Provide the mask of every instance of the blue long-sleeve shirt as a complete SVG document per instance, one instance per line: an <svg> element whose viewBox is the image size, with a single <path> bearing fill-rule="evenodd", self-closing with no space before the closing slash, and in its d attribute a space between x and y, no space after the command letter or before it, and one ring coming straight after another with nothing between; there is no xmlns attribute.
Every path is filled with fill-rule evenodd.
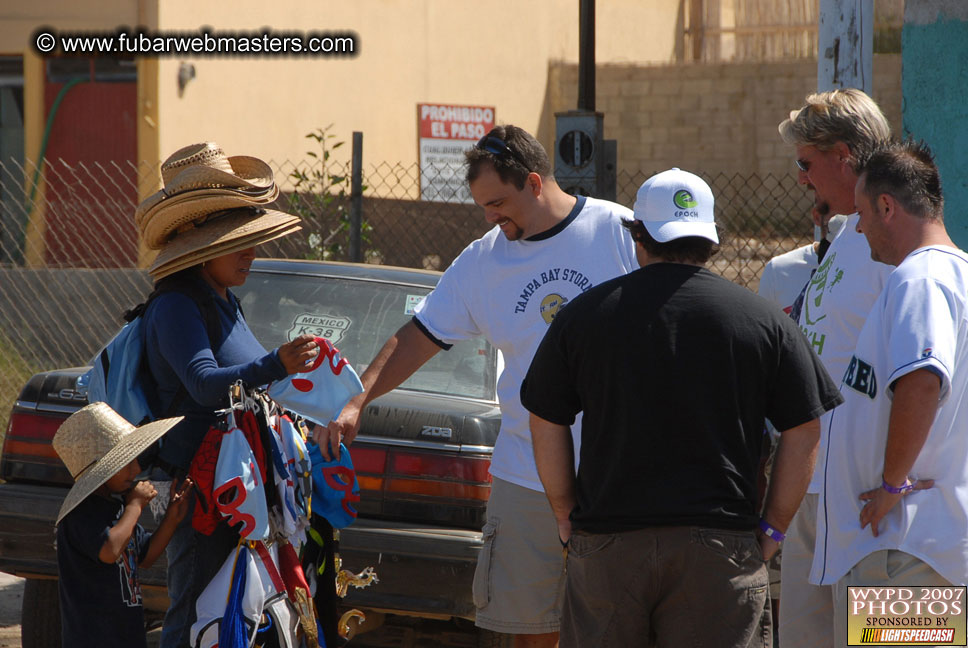
<svg viewBox="0 0 968 648"><path fill-rule="evenodd" d="M214 351L210 344L204 316L193 298L178 292L166 292L154 299L144 313L146 329L146 353L149 369L158 386L158 401L160 412L167 413L180 385L184 384L188 393L172 415L184 415L187 419L167 433L162 443L161 459L177 467L187 469L208 428L215 420L214 410L228 407L228 388L240 378L249 387L264 385L287 375L276 351L267 352L256 339L247 325L234 295L228 292L228 300L221 299L203 279L197 278L198 282L210 293L215 304L221 330Z"/></svg>

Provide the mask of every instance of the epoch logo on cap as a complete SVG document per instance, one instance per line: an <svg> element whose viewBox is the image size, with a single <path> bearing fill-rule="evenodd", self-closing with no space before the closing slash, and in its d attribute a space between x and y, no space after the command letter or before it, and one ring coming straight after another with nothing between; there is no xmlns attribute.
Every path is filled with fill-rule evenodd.
<svg viewBox="0 0 968 648"><path fill-rule="evenodd" d="M695 200L690 192L686 190L679 190L674 194L673 201L675 205L681 209L686 209L693 208L698 206L698 202Z"/></svg>

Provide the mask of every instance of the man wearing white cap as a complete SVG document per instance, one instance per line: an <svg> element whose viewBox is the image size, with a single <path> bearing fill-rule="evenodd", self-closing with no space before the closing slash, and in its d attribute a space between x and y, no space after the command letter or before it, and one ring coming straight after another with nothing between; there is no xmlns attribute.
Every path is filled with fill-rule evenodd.
<svg viewBox="0 0 968 648"><path fill-rule="evenodd" d="M774 554L809 482L819 435L817 416L842 402L839 392L791 319L771 303L703 269L718 245L711 188L696 175L675 168L652 177L638 190L633 220L624 222L636 243L641 269L592 288L561 310L539 347L521 389L522 404L529 410L538 471L568 550L560 646L629 646L655 636L659 645L772 646L767 571L763 561ZM757 513L756 481L765 418L783 431L762 519ZM568 427L581 410L584 417L577 479L571 469L573 449Z"/></svg>

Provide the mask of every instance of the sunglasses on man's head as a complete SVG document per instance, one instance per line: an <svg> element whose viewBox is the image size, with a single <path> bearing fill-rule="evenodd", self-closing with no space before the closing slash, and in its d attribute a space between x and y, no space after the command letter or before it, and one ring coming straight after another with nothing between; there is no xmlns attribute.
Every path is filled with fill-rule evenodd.
<svg viewBox="0 0 968 648"><path fill-rule="evenodd" d="M529 170L529 166L517 152L508 144L503 140L498 137L490 135L485 135L476 144L475 148L488 152L500 158L509 156L518 162L527 170Z"/></svg>

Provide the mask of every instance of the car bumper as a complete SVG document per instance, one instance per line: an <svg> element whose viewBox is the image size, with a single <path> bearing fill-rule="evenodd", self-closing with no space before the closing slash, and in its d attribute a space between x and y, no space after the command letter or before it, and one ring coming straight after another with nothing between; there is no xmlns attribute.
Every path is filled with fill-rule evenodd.
<svg viewBox="0 0 968 648"><path fill-rule="evenodd" d="M340 550L344 569L357 573L368 567L373 567L380 581L362 589L350 587L344 605L399 614L436 618L457 617L473 619L475 610L471 596L471 585L481 542L480 532L359 518L354 524L341 531ZM67 491L62 488L21 484L0 484L0 571L28 578L49 578L57 575L54 521ZM155 567L140 574L142 583L150 590L163 589L165 582L165 564L162 558ZM164 605L164 596L152 596L160 605Z"/></svg>
<svg viewBox="0 0 968 648"><path fill-rule="evenodd" d="M344 569L357 572L370 565L377 573L380 582L364 589L350 589L343 602L348 605L397 613L433 617L458 617L474 619L475 610L471 594L471 586L479 551L482 545L480 532L363 519L359 519L351 526L341 531L340 549Z"/></svg>

